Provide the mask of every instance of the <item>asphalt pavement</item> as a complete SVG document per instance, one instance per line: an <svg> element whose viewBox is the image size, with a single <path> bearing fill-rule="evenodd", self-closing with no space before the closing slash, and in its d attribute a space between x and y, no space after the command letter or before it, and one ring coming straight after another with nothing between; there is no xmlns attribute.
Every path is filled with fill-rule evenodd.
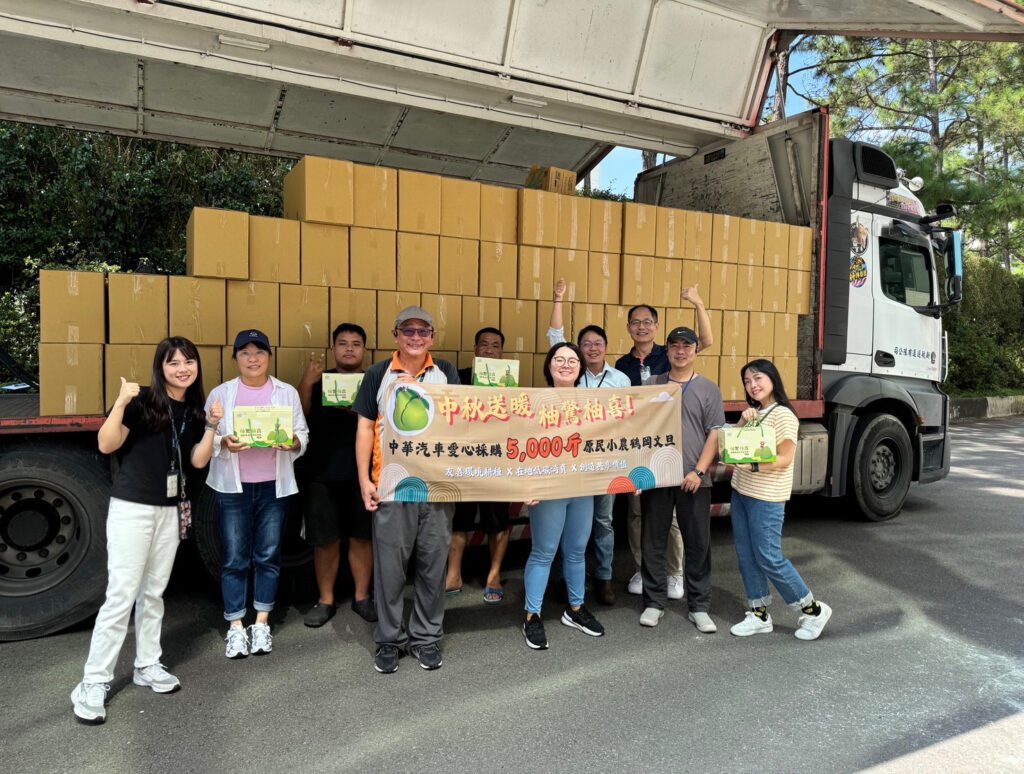
<svg viewBox="0 0 1024 774"><path fill-rule="evenodd" d="M820 641L795 640L796 615L776 602L774 634L743 639L730 636L728 626L743 617L743 595L727 518L713 523L713 615L720 632L700 635L686 619L685 603L673 602L657 629L639 627L640 598L622 593L612 609L592 605L609 634L593 639L559 624L560 607L550 599L545 608L551 650L529 651L521 637L523 548L510 556L504 605L483 607L481 578L470 581L446 612L443 669L427 673L406 657L397 674L382 676L372 669L372 628L345 608L322 630L307 629L301 620L305 604L281 606L276 615L273 655L232 662L223 657L221 606L217 590L194 559L182 558L167 596L163 660L185 685L176 695L158 695L131 684L133 649L131 630L110 695L105 726L77 725L67 696L79 679L89 643L89 624L45 639L0 645L0 770L7 772L500 772L511 771L668 772L849 772L876 766L878 771L1024 771L1024 483L1024 418L972 422L954 427L954 471L941 483L913 487L903 514L891 521L874 525L846 515L830 500L805 500L787 516L784 547L816 595L836 611ZM626 546L619 545L616 570L623 584L632 571Z"/></svg>

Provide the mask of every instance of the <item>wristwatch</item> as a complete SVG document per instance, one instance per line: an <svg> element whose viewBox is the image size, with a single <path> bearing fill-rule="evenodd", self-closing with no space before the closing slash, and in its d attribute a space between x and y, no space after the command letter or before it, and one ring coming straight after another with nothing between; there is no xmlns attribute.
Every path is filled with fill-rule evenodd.
<svg viewBox="0 0 1024 774"><path fill-rule="evenodd" d="M706 473L697 468L692 471L696 474L701 481L704 481L706 477Z"/></svg>
<svg viewBox="0 0 1024 774"><path fill-rule="evenodd" d="M759 463L751 463L751 472L757 473L760 469Z"/></svg>

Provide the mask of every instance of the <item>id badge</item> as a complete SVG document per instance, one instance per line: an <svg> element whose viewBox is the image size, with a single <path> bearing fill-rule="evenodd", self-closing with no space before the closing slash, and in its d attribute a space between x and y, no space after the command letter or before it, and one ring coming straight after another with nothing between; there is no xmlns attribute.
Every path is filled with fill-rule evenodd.
<svg viewBox="0 0 1024 774"><path fill-rule="evenodd" d="M175 471L167 474L166 483L166 494L167 498L173 498L178 496L178 475Z"/></svg>

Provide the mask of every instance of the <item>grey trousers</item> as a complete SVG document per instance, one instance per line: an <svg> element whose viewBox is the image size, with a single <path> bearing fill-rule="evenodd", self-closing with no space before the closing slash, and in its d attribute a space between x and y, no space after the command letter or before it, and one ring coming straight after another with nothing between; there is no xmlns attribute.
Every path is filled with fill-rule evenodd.
<svg viewBox="0 0 1024 774"><path fill-rule="evenodd" d="M690 612L708 612L711 598L710 515L711 487L703 487L693 494L686 493L679 487L665 487L642 492L643 510L641 526L643 598L645 607L664 609L667 603L666 551L674 507L684 546L684 574L687 604Z"/></svg>
<svg viewBox="0 0 1024 774"><path fill-rule="evenodd" d="M445 597L446 563L451 540L451 530L454 508L452 504L382 502L373 516L373 541L375 602L378 619L375 635L376 644L423 645L437 642L442 638ZM404 594L407 567L414 550L416 558L414 585L414 603L407 634L403 628Z"/></svg>

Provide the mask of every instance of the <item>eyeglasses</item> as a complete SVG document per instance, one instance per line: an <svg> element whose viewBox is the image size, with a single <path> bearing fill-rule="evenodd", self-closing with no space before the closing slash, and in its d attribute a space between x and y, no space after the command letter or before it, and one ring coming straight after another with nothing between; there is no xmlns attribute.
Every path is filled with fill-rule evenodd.
<svg viewBox="0 0 1024 774"><path fill-rule="evenodd" d="M551 363L557 366L561 366L565 365L572 366L577 366L580 364L580 360L576 358L568 358L561 356L552 357Z"/></svg>
<svg viewBox="0 0 1024 774"><path fill-rule="evenodd" d="M433 330L429 328L399 328L399 333L407 338L419 337L420 338L428 338L432 336Z"/></svg>
<svg viewBox="0 0 1024 774"><path fill-rule="evenodd" d="M628 322L629 327L653 327L657 325L657 321L651 318L644 319L633 319Z"/></svg>

